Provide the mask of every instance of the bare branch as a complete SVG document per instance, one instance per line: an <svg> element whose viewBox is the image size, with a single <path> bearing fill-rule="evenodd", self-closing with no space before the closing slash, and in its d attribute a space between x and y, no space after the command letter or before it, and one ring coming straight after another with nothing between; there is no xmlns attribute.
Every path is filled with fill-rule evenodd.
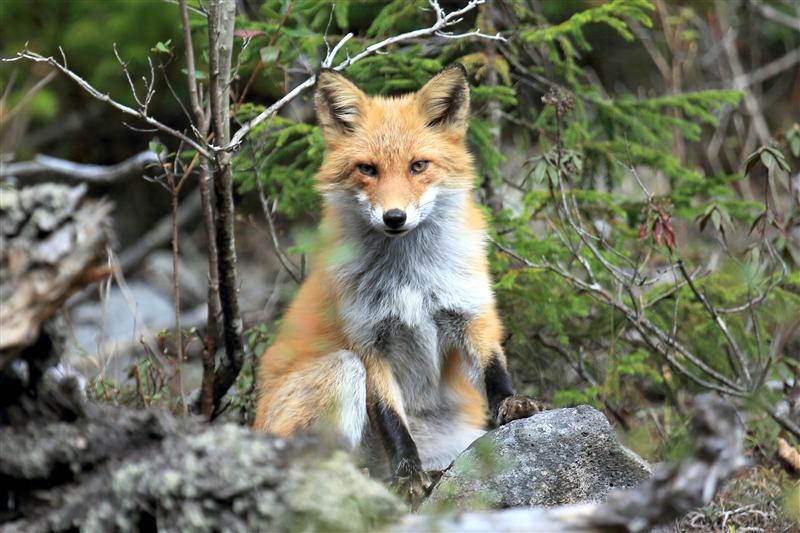
<svg viewBox="0 0 800 533"><path fill-rule="evenodd" d="M135 117L185 143L207 158L211 156L210 152L199 143L181 132L162 123L143 111L134 109L113 99L107 94L101 92L73 71L67 68L65 58L63 65L51 56L46 57L28 50L22 50L13 57L0 59L3 62L14 62L22 60L48 64L56 68L71 79L93 97L110 105L122 113Z"/></svg>
<svg viewBox="0 0 800 533"><path fill-rule="evenodd" d="M743 89L753 85L758 84L786 70L790 69L800 62L800 48L795 48L779 58L749 73L738 76L732 80L733 86Z"/></svg>
<svg viewBox="0 0 800 533"><path fill-rule="evenodd" d="M771 21L785 26L796 31L800 32L800 18L783 12L764 2L760 1L755 3L755 9L765 18Z"/></svg>
<svg viewBox="0 0 800 533"><path fill-rule="evenodd" d="M256 174L255 179L263 212L268 223L269 231L275 253L281 264L294 281L298 284L302 282L301 275L295 272L296 267L288 257L281 250L268 200L264 191L263 184Z"/></svg>
<svg viewBox="0 0 800 533"><path fill-rule="evenodd" d="M51 179L56 177L68 180L107 184L111 184L132 176L140 175L149 165L159 164L159 160L156 154L148 150L140 153L116 165L98 165L78 163L41 154L35 156L33 160L0 165L0 178L12 177L32 179L37 178L44 178Z"/></svg>
<svg viewBox="0 0 800 533"><path fill-rule="evenodd" d="M485 2L485 0L471 0L461 9L447 13L438 6L438 2L431 0L431 4L436 12L436 21L430 27L411 31L391 37L367 47L359 53L341 62L333 68L339 72L362 59L378 52L391 45L427 36L438 35L445 29L459 22L463 16ZM216 152L223 151L227 152L234 151L240 148L243 141L257 126L276 113L305 90L312 87L316 81L316 75L312 75L244 125L234 134L229 143L222 145L217 141L211 149ZM492 37L474 32L462 34L447 34L442 36L454 39L478 36L483 38L502 39L499 35ZM322 66L332 64L333 57L341 48L344 43L340 42L331 51L322 62ZM342 40L349 40L352 36L348 34Z"/></svg>
<svg viewBox="0 0 800 533"><path fill-rule="evenodd" d="M735 370L742 373L747 383L751 383L751 378L747 363L737 343L729 331L726 324L719 314L716 309L709 301L705 295L701 293L694 283L682 260L678 259L678 266L679 270L695 296L703 305L711 316L717 327L721 331L732 351L736 365L733 365Z"/></svg>
<svg viewBox="0 0 800 533"><path fill-rule="evenodd" d="M643 341L666 360L669 364L688 379L703 387L734 396L742 397L748 395L744 389L727 377L708 365L686 347L649 320L642 316L621 301L610 294L597 283L588 283L575 276L562 267L548 262L540 263L534 263L521 256L511 249L491 239L497 247L529 268L545 270L552 272L563 278L575 288L585 291L597 301L617 309L642 336ZM719 384L702 379L687 369L673 354L674 350Z"/></svg>
<svg viewBox="0 0 800 533"><path fill-rule="evenodd" d="M27 104L33 97L38 92L52 81L56 74L56 70L52 70L35 83L17 103L8 112L3 113L2 120L0 120L0 125L7 123L21 110L24 109ZM13 84L14 78L12 77L8 84L0 101L0 106L4 103L8 95Z"/></svg>

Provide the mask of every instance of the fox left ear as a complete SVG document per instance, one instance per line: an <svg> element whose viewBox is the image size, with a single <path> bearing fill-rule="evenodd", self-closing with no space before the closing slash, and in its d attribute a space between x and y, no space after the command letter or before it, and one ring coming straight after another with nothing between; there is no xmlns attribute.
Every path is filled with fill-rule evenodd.
<svg viewBox="0 0 800 533"><path fill-rule="evenodd" d="M342 133L347 134L352 133L356 128L362 117L362 111L367 97L357 86L343 75L333 69L322 69L317 76L315 96L315 106L319 122L325 135L333 135Z"/></svg>
<svg viewBox="0 0 800 533"><path fill-rule="evenodd" d="M468 125L469 109L470 105L469 94L469 87L466 75L466 71L462 65L457 63L444 69L430 80L416 93L416 97L423 113L428 119L427 125L432 127L439 126L454 128L465 131Z"/></svg>

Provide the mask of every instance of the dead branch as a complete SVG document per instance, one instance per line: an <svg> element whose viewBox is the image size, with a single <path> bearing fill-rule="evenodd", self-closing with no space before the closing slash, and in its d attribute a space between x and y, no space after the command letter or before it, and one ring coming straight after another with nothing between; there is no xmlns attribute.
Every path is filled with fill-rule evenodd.
<svg viewBox="0 0 800 533"><path fill-rule="evenodd" d="M98 165L78 163L42 154L36 155L33 160L17 162L0 165L0 178L14 177L24 179L44 179L51 180L55 178L73 181L83 181L102 184L112 184L127 178L141 175L150 165L158 165L159 160L156 154L148 150L140 153L126 160L114 165Z"/></svg>
<svg viewBox="0 0 800 533"><path fill-rule="evenodd" d="M764 18L787 27L793 30L800 32L800 17L790 15L779 10L763 1L759 1L755 3L755 8Z"/></svg>
<svg viewBox="0 0 800 533"><path fill-rule="evenodd" d="M172 216L168 215L160 220L146 233L138 239L136 243L124 250L120 255L119 261L122 269L127 273L138 267L151 251L168 243L171 237L172 225ZM179 206L177 213L177 223L179 227L184 227L199 216L202 211L201 197L191 191Z"/></svg>
<svg viewBox="0 0 800 533"><path fill-rule="evenodd" d="M22 60L48 64L56 68L79 85L85 91L93 97L110 105L122 113L135 117L143 121L149 125L168 134L177 139L181 140L205 157L209 158L210 154L206 148L181 132L162 123L146 113L146 110L138 110L114 100L107 94L101 92L73 71L68 68L64 59L61 64L52 56L46 57L26 49L17 53L15 57L5 58L0 58L1 62L14 62Z"/></svg>

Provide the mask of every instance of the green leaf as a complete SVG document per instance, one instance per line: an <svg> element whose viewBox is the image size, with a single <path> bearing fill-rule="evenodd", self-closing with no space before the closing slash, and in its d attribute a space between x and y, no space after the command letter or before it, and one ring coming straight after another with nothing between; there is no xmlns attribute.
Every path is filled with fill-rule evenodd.
<svg viewBox="0 0 800 533"><path fill-rule="evenodd" d="M771 154L769 150L764 150L761 152L760 159L761 161L768 170L772 170L775 163L775 157Z"/></svg>
<svg viewBox="0 0 800 533"><path fill-rule="evenodd" d="M171 39L169 39L165 42L158 42L151 50L152 52L168 54L173 53L170 47L171 43Z"/></svg>
<svg viewBox="0 0 800 533"><path fill-rule="evenodd" d="M334 7L334 15L338 26L342 31L347 30L348 26L348 14L349 2L338 2L333 5Z"/></svg>
<svg viewBox="0 0 800 533"><path fill-rule="evenodd" d="M259 49L259 55L260 59L263 63L268 65L276 62L280 55L280 49L275 46L269 46L267 47L263 47Z"/></svg>

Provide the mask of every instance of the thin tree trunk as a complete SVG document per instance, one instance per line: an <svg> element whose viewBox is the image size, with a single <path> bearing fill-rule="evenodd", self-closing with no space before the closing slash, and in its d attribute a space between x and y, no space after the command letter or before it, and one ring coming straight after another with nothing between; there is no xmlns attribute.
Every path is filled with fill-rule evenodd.
<svg viewBox="0 0 800 533"><path fill-rule="evenodd" d="M243 336L243 326L238 305L238 283L234 231L234 215L231 156L228 152L220 151L214 154L213 178L216 201L216 236L220 301L225 352L215 376L213 402L217 413L222 398L235 380L243 364L244 357ZM225 146L230 140L229 95L235 16L235 0L214 0L209 3L209 25L210 103L214 141L217 146Z"/></svg>
<svg viewBox="0 0 800 533"><path fill-rule="evenodd" d="M208 268L208 304L207 327L203 342L203 374L200 399L200 412L208 421L212 418L215 410L214 397L214 388L216 368L216 354L219 335L219 320L221 315L219 292L218 254L215 229L213 199L211 193L211 183L212 177L207 164L203 164L200 169L200 190L203 212L203 221L207 246Z"/></svg>
<svg viewBox="0 0 800 533"><path fill-rule="evenodd" d="M171 188L172 228L172 249L173 271L172 276L174 299L175 327L175 358L173 372L171 379L172 387L177 389L178 394L181 400L181 408L185 413L187 408L184 393L182 380L181 365L184 358L183 341L181 318L181 293L179 263L180 263L178 238L179 234L178 229L179 187L174 182L170 184Z"/></svg>

